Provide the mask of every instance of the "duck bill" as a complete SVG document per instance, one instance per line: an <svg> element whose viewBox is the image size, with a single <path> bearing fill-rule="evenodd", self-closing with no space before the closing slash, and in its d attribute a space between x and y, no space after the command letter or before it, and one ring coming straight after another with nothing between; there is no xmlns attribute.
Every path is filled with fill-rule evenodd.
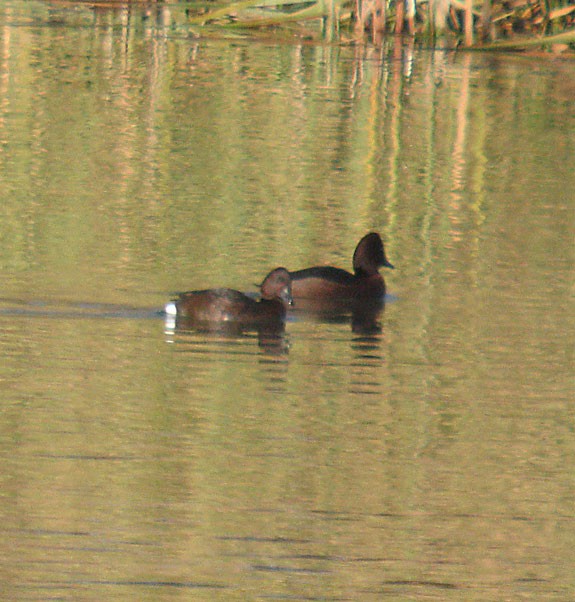
<svg viewBox="0 0 575 602"><path fill-rule="evenodd" d="M291 291L288 287L287 287L282 290L281 297L282 301L288 305L293 307L294 303Z"/></svg>

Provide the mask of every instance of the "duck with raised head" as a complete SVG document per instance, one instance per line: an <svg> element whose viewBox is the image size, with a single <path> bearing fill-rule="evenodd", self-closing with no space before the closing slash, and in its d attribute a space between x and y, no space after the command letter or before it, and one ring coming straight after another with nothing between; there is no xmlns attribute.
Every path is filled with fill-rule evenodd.
<svg viewBox="0 0 575 602"><path fill-rule="evenodd" d="M167 304L165 310L167 315L189 324L215 329L225 328L229 326L244 328L256 328L282 324L285 317L288 306L292 304L291 279L288 271L284 268L276 268L268 274L261 285L261 299L256 300L236 290L225 288L220 288L185 292L178 295L174 300Z"/></svg>
<svg viewBox="0 0 575 602"><path fill-rule="evenodd" d="M395 268L386 258L383 243L379 234L375 232L369 232L359 241L353 256L353 274L342 269L329 266L318 266L290 272L293 298L322 300L345 301L355 300L362 301L378 299L383 299L386 289L384 280L379 271L380 267Z"/></svg>

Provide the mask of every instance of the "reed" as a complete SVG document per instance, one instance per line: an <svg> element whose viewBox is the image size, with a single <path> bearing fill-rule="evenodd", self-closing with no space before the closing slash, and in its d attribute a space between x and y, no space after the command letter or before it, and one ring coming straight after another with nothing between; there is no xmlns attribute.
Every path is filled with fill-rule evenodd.
<svg viewBox="0 0 575 602"><path fill-rule="evenodd" d="M164 5L172 8L186 6L187 26L206 32L208 28L225 29L275 30L276 35L283 28L289 27L289 34L320 37L330 42L357 42L370 36L375 40L386 34L400 34L409 35L433 45L490 49L547 47L554 46L556 50L575 50L575 0L239 0L231 2L172 2L166 0Z"/></svg>

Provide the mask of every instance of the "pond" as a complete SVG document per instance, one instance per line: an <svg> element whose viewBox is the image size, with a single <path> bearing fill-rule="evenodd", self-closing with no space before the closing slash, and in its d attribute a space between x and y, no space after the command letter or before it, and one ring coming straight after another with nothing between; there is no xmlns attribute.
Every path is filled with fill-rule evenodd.
<svg viewBox="0 0 575 602"><path fill-rule="evenodd" d="M335 46L242 37L205 38L182 34L175 19L156 18L147 7L109 10L86 5L7 0L0 7L0 239L0 488L2 600L33 600L566 600L575 597L575 474L574 389L575 63L562 57L430 51L405 41L386 40L380 45ZM174 329L160 313L176 291L225 286L252 293L270 269L331 265L349 269L356 242L368 231L380 232L394 270L382 269L388 292L384 309L363 329L346 312L320 315L292 308L282 335L270 338Z"/></svg>

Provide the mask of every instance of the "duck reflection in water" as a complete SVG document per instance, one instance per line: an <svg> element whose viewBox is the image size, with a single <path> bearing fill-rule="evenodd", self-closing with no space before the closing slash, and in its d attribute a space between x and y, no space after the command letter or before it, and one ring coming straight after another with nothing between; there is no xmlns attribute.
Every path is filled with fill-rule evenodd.
<svg viewBox="0 0 575 602"><path fill-rule="evenodd" d="M285 318L288 306L292 305L291 279L288 271L284 268L276 268L267 275L260 287L261 298L257 300L239 291L227 288L221 288L183 292L165 306L167 330L194 330L234 335L240 335L246 332L257 332L260 346L277 348L282 341L285 328Z"/></svg>
<svg viewBox="0 0 575 602"><path fill-rule="evenodd" d="M384 297L372 300L343 300L339 299L329 300L321 300L301 299L297 301L291 311L295 319L308 319L314 321L345 324L351 322L352 332L360 334L376 334L382 332L381 320L385 307Z"/></svg>
<svg viewBox="0 0 575 602"><path fill-rule="evenodd" d="M380 235L375 232L369 232L357 244L353 257L353 274L340 268L329 266L318 266L290 272L292 283L292 292L295 302L296 311L304 313L317 319L333 322L348 321L351 317L352 331L360 333L374 333L382 331L379 320L384 309L386 288L384 279L379 272L380 267L395 268L387 259Z"/></svg>

